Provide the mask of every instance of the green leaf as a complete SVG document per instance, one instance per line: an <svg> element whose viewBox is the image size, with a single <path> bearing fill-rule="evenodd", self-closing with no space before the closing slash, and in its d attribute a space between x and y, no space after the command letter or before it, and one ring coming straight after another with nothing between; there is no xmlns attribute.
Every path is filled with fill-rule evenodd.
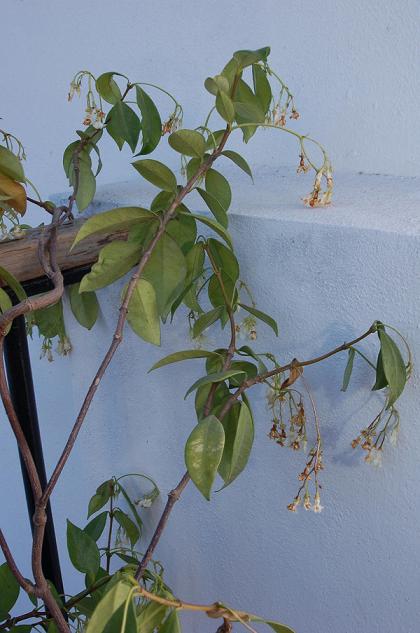
<svg viewBox="0 0 420 633"><path fill-rule="evenodd" d="M91 573L95 575L98 571L100 566L100 554L96 544L89 534L67 520L67 545L70 559L74 567L79 571L85 573Z"/></svg>
<svg viewBox="0 0 420 633"><path fill-rule="evenodd" d="M39 330L39 334L47 338L53 338L57 336L64 337L66 334L64 321L62 300L60 299L57 303L48 307L34 312L34 322Z"/></svg>
<svg viewBox="0 0 420 633"><path fill-rule="evenodd" d="M258 370L255 364L248 361L233 361L231 365L231 369L238 369L242 371L246 374L246 379L251 378L255 378L258 372ZM243 377L238 378L234 377L229 380L230 386L239 387L242 381L243 381Z"/></svg>
<svg viewBox="0 0 420 633"><path fill-rule="evenodd" d="M25 183L25 177L23 169L21 162L16 155L4 146L0 145L0 172L13 180Z"/></svg>
<svg viewBox="0 0 420 633"><path fill-rule="evenodd" d="M118 509L114 510L114 516L116 520L123 529L127 536L130 542L132 547L136 544L140 537L140 532L137 526L129 516L125 513Z"/></svg>
<svg viewBox="0 0 420 633"><path fill-rule="evenodd" d="M187 270L185 258L181 250L175 241L165 232L157 243L142 273L142 277L151 283L155 291L156 295L157 309L159 314L164 316L168 313L173 302L181 290L184 282Z"/></svg>
<svg viewBox="0 0 420 633"><path fill-rule="evenodd" d="M120 90L117 84L113 78L114 75L121 76L120 73L108 72L103 74L97 79L96 84L96 88L101 97L110 104L114 104L121 99L122 95Z"/></svg>
<svg viewBox="0 0 420 633"><path fill-rule="evenodd" d="M158 145L162 136L162 122L158 111L153 101L145 91L140 87L136 85L136 95L137 103L141 112L142 117L141 121L142 141L142 148L138 155L143 155L151 153Z"/></svg>
<svg viewBox="0 0 420 633"><path fill-rule="evenodd" d="M81 325L89 330L93 327L98 317L99 311L99 304L95 292L89 292L79 293L79 289L80 283L69 285L69 295L72 312L76 319Z"/></svg>
<svg viewBox="0 0 420 633"><path fill-rule="evenodd" d="M235 98L235 103L236 119L238 124L249 123L263 123L265 119L265 114L262 110L258 100L246 82L241 79L238 83ZM255 126L247 126L242 129L244 141L247 142L253 135L257 129L257 125Z"/></svg>
<svg viewBox="0 0 420 633"><path fill-rule="evenodd" d="M224 488L231 484L243 470L247 464L252 448L254 437L254 425L251 413L246 404L243 402L232 407L229 413L222 422L225 432L225 442L223 454L218 470L224 482Z"/></svg>
<svg viewBox="0 0 420 633"><path fill-rule="evenodd" d="M197 234L197 228L196 221L186 213L185 215L178 215L169 222L166 227L166 233L173 238L180 248L184 255L188 254L194 246L195 241Z"/></svg>
<svg viewBox="0 0 420 633"><path fill-rule="evenodd" d="M343 378L343 382L342 386L341 391L345 392L347 390L352 373L355 354L355 350L354 348L350 348L348 352L348 359L345 370Z"/></svg>
<svg viewBox="0 0 420 633"><path fill-rule="evenodd" d="M230 91L232 91L235 80L237 76L241 74L241 69L240 71L239 65L236 59L232 58L225 66L220 74L227 79L229 83L229 87Z"/></svg>
<svg viewBox="0 0 420 633"><path fill-rule="evenodd" d="M185 400L190 393L202 386L208 384L220 382L224 381L233 376L241 374L245 376L245 372L241 370L229 369L227 370L210 374L203 377L199 379L189 388L184 397Z"/></svg>
<svg viewBox="0 0 420 633"><path fill-rule="evenodd" d="M221 237L225 240L225 241L231 249L233 247L231 238L229 234L223 226L217 222L205 216L197 214L192 214L191 212L190 216L201 222L213 230Z"/></svg>
<svg viewBox="0 0 420 633"><path fill-rule="evenodd" d="M381 345L381 349L383 366L384 371L389 387L388 403L387 408L393 405L399 397L403 391L407 380L407 374L405 364L398 347L390 336L381 328L378 333Z"/></svg>
<svg viewBox="0 0 420 633"><path fill-rule="evenodd" d="M93 234L100 232L112 232L127 229L143 222L158 221L157 217L149 210L139 207L119 207L90 217L81 227L75 239L71 248L73 249L77 243Z"/></svg>
<svg viewBox="0 0 420 633"><path fill-rule="evenodd" d="M231 203L232 195L229 183L223 175L214 169L210 169L206 171L205 182L206 191L219 201L225 211L227 211Z"/></svg>
<svg viewBox="0 0 420 633"><path fill-rule="evenodd" d="M105 527L108 516L108 512L104 511L95 517L85 526L84 530L96 543L101 536Z"/></svg>
<svg viewBox="0 0 420 633"><path fill-rule="evenodd" d="M237 101L235 104L235 110L237 114L238 122L243 123L264 123L264 116L261 109L260 109L259 105L251 103L246 103Z"/></svg>
<svg viewBox="0 0 420 633"><path fill-rule="evenodd" d="M82 211L87 208L93 199L96 191L96 181L93 173L90 167L85 162L81 161L79 163L79 178L76 196L76 202L78 210Z"/></svg>
<svg viewBox="0 0 420 633"><path fill-rule="evenodd" d="M137 282L128 306L127 321L136 334L146 341L156 345L160 345L160 326L159 317L156 300L156 293L151 283L145 279L141 278ZM122 294L125 295L125 288Z"/></svg>
<svg viewBox="0 0 420 633"><path fill-rule="evenodd" d="M86 633L102 633L116 611L129 600L132 589L132 585L123 580L121 580L114 584L100 601L87 625Z"/></svg>
<svg viewBox="0 0 420 633"><path fill-rule="evenodd" d="M205 79L204 85L207 91L211 94L215 96L217 95L219 91L226 93L229 91L229 82L227 78L222 75L217 75L214 77L209 77Z"/></svg>
<svg viewBox="0 0 420 633"><path fill-rule="evenodd" d="M20 587L7 563L3 563L0 567L0 611L8 614L16 602L20 592Z"/></svg>
<svg viewBox="0 0 420 633"><path fill-rule="evenodd" d="M182 633L182 630L177 610L174 609L165 620L159 629L159 633Z"/></svg>
<svg viewBox="0 0 420 633"><path fill-rule="evenodd" d="M0 288L0 314L3 314L12 307L12 302L9 296L3 289L4 288ZM6 334L9 332L11 327L12 323L9 323L6 329Z"/></svg>
<svg viewBox="0 0 420 633"><path fill-rule="evenodd" d="M135 504L133 502L123 486L120 480L118 485L121 493L126 501L131 511L138 528L140 535L141 535L143 528L143 523L140 517ZM159 496L160 492L156 486L155 491L158 497Z"/></svg>
<svg viewBox="0 0 420 633"><path fill-rule="evenodd" d="M210 351L193 349L195 350L187 350L176 352L164 357L152 366L148 373L154 370L170 364L180 362L189 359L206 358L215 357L219 357L219 354Z"/></svg>
<svg viewBox="0 0 420 633"><path fill-rule="evenodd" d="M204 497L209 500L212 486L222 457L225 439L225 434L222 423L213 415L210 415L201 422L199 422L190 435L185 446L185 462L190 476L192 480Z"/></svg>
<svg viewBox="0 0 420 633"><path fill-rule="evenodd" d="M80 286L80 293L91 292L109 285L126 274L139 261L141 252L141 246L137 243L128 241L116 240L104 246L100 251L97 262L93 264L90 272L81 279Z"/></svg>
<svg viewBox="0 0 420 633"><path fill-rule="evenodd" d="M265 313L253 307L245 305L246 304L239 303L240 306L251 314L271 327L276 335L278 337L278 327L276 321L271 317Z"/></svg>
<svg viewBox="0 0 420 633"><path fill-rule="evenodd" d="M167 210L174 200L175 198L175 193L172 191L160 191L155 197L152 202L150 206L151 210L156 213L159 213Z"/></svg>
<svg viewBox="0 0 420 633"><path fill-rule="evenodd" d="M211 135L209 132L206 142L206 150L213 150L215 149L215 145L216 143L216 147L220 143L226 131L225 129L224 129L213 132Z"/></svg>
<svg viewBox="0 0 420 633"><path fill-rule="evenodd" d="M117 101L113 107L109 112L106 121L106 128L108 132L116 141L121 140L128 143L128 144L133 153L136 149L141 127L139 118L135 113L127 104L121 101ZM120 143L117 143L121 149Z"/></svg>
<svg viewBox="0 0 420 633"><path fill-rule="evenodd" d="M222 271L220 274L222 283L224 287L225 293L223 293L218 277L214 274L212 276L208 285L208 295L211 303L215 308L219 306L232 306L237 300L236 284L229 276L229 275Z"/></svg>
<svg viewBox="0 0 420 633"><path fill-rule="evenodd" d="M376 380L372 390L380 390L388 386L388 382L384 370L382 358L382 351L380 350L378 354L376 369Z"/></svg>
<svg viewBox="0 0 420 633"><path fill-rule="evenodd" d="M73 159L75 150L79 147L81 141L77 140L69 144L66 148L63 154L63 166L66 176L69 178L70 184L74 184L74 170ZM90 158L86 150L82 150L84 151L80 152L79 159L81 158L84 162L87 162L90 167L91 163Z"/></svg>
<svg viewBox="0 0 420 633"><path fill-rule="evenodd" d="M218 269L228 275L233 282L237 281L240 273L238 261L234 253L223 244L214 238L209 238L207 241L207 246L212 258Z"/></svg>
<svg viewBox="0 0 420 633"><path fill-rule="evenodd" d="M6 285L11 289L19 300L19 301L23 301L27 298L27 294L23 287L20 283L14 276L14 275L1 266L0 267L0 278L4 283Z"/></svg>
<svg viewBox="0 0 420 633"><path fill-rule="evenodd" d="M176 192L177 188L176 178L173 172L164 164L158 161L150 159L142 159L132 163L133 167L147 180L159 188L165 191Z"/></svg>
<svg viewBox="0 0 420 633"><path fill-rule="evenodd" d="M223 150L222 155L228 158L233 162L248 175L253 179L252 171L247 162L240 154L234 151L230 150Z"/></svg>
<svg viewBox="0 0 420 633"><path fill-rule="evenodd" d="M218 222L223 228L227 228L228 224L228 220L227 216L226 211L220 202L211 194L207 191L201 188L197 187L196 190L202 198L208 207L215 217Z"/></svg>
<svg viewBox="0 0 420 633"><path fill-rule="evenodd" d="M141 610L137 618L137 630L141 633L152 633L162 623L168 608L165 606L155 602L150 602Z"/></svg>
<svg viewBox="0 0 420 633"><path fill-rule="evenodd" d="M96 489L96 493L92 497L89 502L88 511L88 518L102 508L109 500L114 491L114 483L112 479L111 479L104 482Z"/></svg>
<svg viewBox="0 0 420 633"><path fill-rule="evenodd" d="M114 613L102 633L138 633L136 618L135 602L130 598L126 603L121 605L115 613Z"/></svg>
<svg viewBox="0 0 420 633"><path fill-rule="evenodd" d="M220 306L200 316L195 322L193 328L192 337L195 338L198 336L206 329L221 317L223 308Z"/></svg>
<svg viewBox="0 0 420 633"><path fill-rule="evenodd" d="M264 114L268 112L272 99L272 93L270 84L267 78L267 74L261 66L257 64L253 64L252 68L253 78L254 91L255 95Z"/></svg>
<svg viewBox="0 0 420 633"><path fill-rule="evenodd" d="M237 350L238 354L252 357L253 358L257 361L258 365L258 369L259 373L263 373L268 371L268 369L264 362L261 360L261 356L263 356L263 354L256 354L249 346L245 345L246 346L243 346Z"/></svg>
<svg viewBox="0 0 420 633"><path fill-rule="evenodd" d="M235 117L235 108L233 103L230 97L223 91L218 91L215 103L216 109L220 116L228 123L232 123Z"/></svg>
<svg viewBox="0 0 420 633"><path fill-rule="evenodd" d="M202 159L200 158L191 158L188 162L186 168L186 173L187 181L188 181L196 174L202 163Z"/></svg>
<svg viewBox="0 0 420 633"><path fill-rule="evenodd" d="M275 632L276 633L295 633L294 630L287 626L277 622L273 621L266 620L266 624L272 628Z"/></svg>
<svg viewBox="0 0 420 633"><path fill-rule="evenodd" d="M261 61L265 62L267 58L270 53L270 47L267 46L256 50L239 50L234 53L233 57L236 61L240 69L242 69L246 67Z"/></svg>
<svg viewBox="0 0 420 633"><path fill-rule="evenodd" d="M205 140L202 134L195 130L181 129L169 135L168 141L170 146L176 151L187 156L201 158L205 151Z"/></svg>

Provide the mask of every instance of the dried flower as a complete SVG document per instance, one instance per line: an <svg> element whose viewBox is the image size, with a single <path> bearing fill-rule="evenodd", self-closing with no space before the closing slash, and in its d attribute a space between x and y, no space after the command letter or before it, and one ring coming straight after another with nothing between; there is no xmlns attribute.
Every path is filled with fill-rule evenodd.
<svg viewBox="0 0 420 633"><path fill-rule="evenodd" d="M314 501L313 510L315 513L320 513L325 508L321 505L320 500L320 495L318 490L315 495Z"/></svg>
<svg viewBox="0 0 420 633"><path fill-rule="evenodd" d="M65 356L69 354L72 350L72 346L70 340L65 336L61 337L60 337L57 349L58 354Z"/></svg>
<svg viewBox="0 0 420 633"><path fill-rule="evenodd" d="M303 506L307 511L312 509L311 500L311 498L308 492L306 492L304 498Z"/></svg>
<svg viewBox="0 0 420 633"><path fill-rule="evenodd" d="M306 163L305 162L303 153L302 152L299 156L300 160L299 164L296 171L298 172L296 173L305 173L310 170L310 165Z"/></svg>
<svg viewBox="0 0 420 633"><path fill-rule="evenodd" d="M292 503L288 504L287 509L292 512L296 512L297 510L298 505L300 504L301 500L299 496L295 497Z"/></svg>
<svg viewBox="0 0 420 633"><path fill-rule="evenodd" d="M376 467L378 467L382 466L382 448L380 448L372 447L369 451L365 458L366 463L369 463Z"/></svg>

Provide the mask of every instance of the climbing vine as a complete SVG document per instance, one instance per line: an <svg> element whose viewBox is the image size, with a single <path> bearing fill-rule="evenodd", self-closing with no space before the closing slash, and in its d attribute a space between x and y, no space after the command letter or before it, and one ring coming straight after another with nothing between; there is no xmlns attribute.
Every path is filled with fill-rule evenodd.
<svg viewBox="0 0 420 633"><path fill-rule="evenodd" d="M204 85L213 102L209 114L193 129L183 128L183 108L174 96L155 84L134 81L122 74L108 71L97 78L85 70L77 73L70 84L69 101L78 96L84 100L83 127L64 151L63 165L71 190L67 203L59 206L43 198L24 172L25 150L16 136L0 130L0 226L5 240L25 238L28 227L21 222L28 204L40 207L49 219L39 239L39 258L52 289L29 299L19 281L4 268L0 267L0 394L20 450L35 500L31 565L32 577L27 579L17 566L4 534L0 529L0 544L5 560L0 567L0 630L24 633L31 631L104 633L108 632L177 633L181 630L179 611L196 611L220 621L219 632L229 632L234 622L253 632L256 625L264 622L277 633L291 633L290 627L222 603L198 605L179 598L183 587L172 589L164 581L164 569L153 557L174 505L191 481L205 498L210 500L217 479L219 488L231 485L248 464L255 432L264 433L279 446L305 454L296 495L287 508L294 513L299 507L319 513L323 508L321 476L324 465L322 427L313 396L304 376L305 367L326 361L335 354L348 354L342 389L347 391L356 359L372 368L373 389L383 392L383 404L372 422L359 431L352 448L362 448L366 461L379 465L386 443L395 443L401 421L396 406L411 371L411 353L402 335L391 326L375 320L360 336L312 359L280 361L273 352L257 351L258 327L268 327L278 336L277 321L257 306L252 293L252 280L243 280L229 227L229 211L232 195L228 179L214 166L232 162L250 178L253 172L243 156L228 147L232 135L239 134L247 144L262 127L297 138L298 173L313 172L313 186L303 202L315 208L331 203L333 184L331 163L323 146L292 127L300 117L289 88L268 64L269 47L253 51L237 51L219 74L205 80ZM144 473L113 477L99 485L89 504L86 526L67 523L68 554L73 567L84 576L84 587L75 596L60 595L42 570L42 553L49 500L69 458L94 396L101 398L100 383L121 343L126 325L148 344L160 345L161 331L179 309L186 314L191 345L158 361L151 369L165 371L165 366L189 360L205 362L197 379L184 396L195 398L191 430L186 433L185 454L186 471L171 492L149 543L143 543L143 514L159 495L158 485ZM9 393L3 362L4 340L14 319L25 314L29 334L37 329L42 339L42 355L52 361L55 342L61 355L71 351L62 304L64 281L57 260L57 240L62 226L73 222L76 208L83 212L95 197L97 176L102 168L100 141L107 133L120 149L127 143L134 157L130 167L158 190L150 205L113 208L86 219L76 236L73 247L94 234L119 232L119 236L101 248L97 261L79 283L68 288L71 310L90 337L100 310L96 291L123 280L114 333L106 353L83 398L77 418L45 486L41 482ZM265 384L270 418L266 429L254 428L251 398L252 386ZM181 157L181 179L163 162L147 157L164 141ZM206 349L203 333L218 325L228 334L225 347ZM368 336L377 338L378 354L374 361L366 355L362 343ZM153 99L154 91L162 92L170 105L162 119ZM194 194L209 210L199 214L186 205ZM28 609L17 615L15 605L21 591L28 596ZM308 150L312 145L319 156L319 164ZM138 493L128 494L127 480Z"/></svg>

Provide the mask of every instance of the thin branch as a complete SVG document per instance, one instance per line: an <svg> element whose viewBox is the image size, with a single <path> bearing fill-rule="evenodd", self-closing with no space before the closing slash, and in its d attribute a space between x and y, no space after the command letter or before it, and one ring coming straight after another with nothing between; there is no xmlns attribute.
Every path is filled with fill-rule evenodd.
<svg viewBox="0 0 420 633"><path fill-rule="evenodd" d="M173 507L180 497L183 491L191 479L187 471L178 484L168 495L168 499L152 538L142 560L139 565L136 572L135 577L138 582L141 579L153 555L155 549L165 528Z"/></svg>
<svg viewBox="0 0 420 633"><path fill-rule="evenodd" d="M297 369L316 364L331 357L336 354L347 350L359 342L377 331L377 326L375 322L365 333L348 343L345 343L322 355L305 361L299 361L295 359L285 365L248 379L243 382L234 394L232 394L223 407L220 414L221 419L228 412L234 403L241 395L245 391L256 384L265 382L269 378L292 369Z"/></svg>
<svg viewBox="0 0 420 633"><path fill-rule="evenodd" d="M7 542L1 529L0 530L0 546L7 563L10 569L20 586L29 594L36 594L35 586L22 575L16 564L12 554L8 546Z"/></svg>
<svg viewBox="0 0 420 633"><path fill-rule="evenodd" d="M246 621L250 620L252 616L246 612L238 611L234 611L221 603L217 602L207 605L187 602L177 599L173 600L159 596L146 590L143 586L139 585L138 590L141 596L151 601L174 609L178 609L203 612L209 617L214 619L221 618L234 621Z"/></svg>
<svg viewBox="0 0 420 633"><path fill-rule="evenodd" d="M70 455L93 398L110 363L123 338L123 332L128 310L128 305L135 289L136 285L158 242L164 233L167 225L171 219L175 216L177 208L185 197L191 190L196 182L207 171L222 152L230 133L230 126L227 127L219 145L179 192L161 219L160 227L142 257L135 272L132 276L127 287L112 341L94 377L88 390L78 416L61 455L53 472L42 497L42 503L46 504Z"/></svg>
<svg viewBox="0 0 420 633"><path fill-rule="evenodd" d="M27 201L38 206L42 208L50 214L52 215L53 211L51 207L47 202L39 201L28 196L27 197Z"/></svg>
<svg viewBox="0 0 420 633"><path fill-rule="evenodd" d="M267 378L294 368L302 367L318 363L338 353L346 350L370 335L376 331L376 324L374 323L366 332L352 341L344 344L318 357L305 361L300 362L295 359L286 365L257 376L255 378L244 381L238 389L227 401L218 416L219 420L223 420L234 403L245 390L258 383L264 382ZM167 523L175 502L173 501L170 493L165 507L148 548L136 572L135 579L140 580L147 566L162 535L162 533ZM182 491L186 486L190 479L188 472L186 472L177 487L172 492L176 491L177 495L176 500L178 500Z"/></svg>

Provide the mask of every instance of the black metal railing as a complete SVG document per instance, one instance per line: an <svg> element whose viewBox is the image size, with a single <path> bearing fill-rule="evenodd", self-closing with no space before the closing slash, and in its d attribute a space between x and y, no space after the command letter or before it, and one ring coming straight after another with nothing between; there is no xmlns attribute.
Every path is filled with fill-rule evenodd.
<svg viewBox="0 0 420 633"><path fill-rule="evenodd" d="M42 487L46 486L47 481L40 428L37 411L35 390L33 380L25 320L22 316L15 319L9 332L5 339L4 354L8 383L13 403L38 471ZM47 505L47 521L42 556L42 564L45 577L53 583L59 594L64 594L63 583L56 540L51 504ZM28 296L32 296L50 290L52 286L48 278L42 277L24 282L22 284ZM26 497L31 526L33 529L33 518L35 503L27 472L21 458L21 466ZM88 265L63 271L64 285L70 285L79 281L92 267ZM17 298L9 291L12 301L16 302Z"/></svg>

